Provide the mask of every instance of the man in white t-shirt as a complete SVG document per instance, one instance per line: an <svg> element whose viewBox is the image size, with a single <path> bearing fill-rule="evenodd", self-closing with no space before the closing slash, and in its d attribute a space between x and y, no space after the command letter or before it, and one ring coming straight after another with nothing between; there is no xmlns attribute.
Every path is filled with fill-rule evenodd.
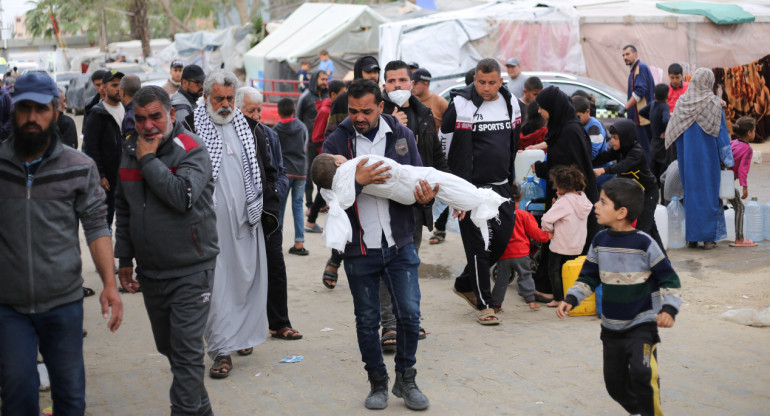
<svg viewBox="0 0 770 416"><path fill-rule="evenodd" d="M512 198L513 164L517 152L521 118L521 113L517 98L502 86L501 67L495 59L482 59L477 65L473 83L465 88L456 89L451 92L453 99L444 116L439 134L451 172L480 188L489 188L506 198ZM513 231L515 206L511 201L499 205L499 218L488 221L490 239L488 251L478 227L472 223L470 214L460 221L460 229L467 260L467 264L462 274L455 281L453 290L479 312L477 321L483 325L497 325L500 321L495 315L495 309L501 306L492 304L489 270L503 253Z"/></svg>
<svg viewBox="0 0 770 416"><path fill-rule="evenodd" d="M122 72L113 70L105 72L102 79L106 97L98 104L93 107L85 125L82 150L96 162L100 177L100 183L107 195L106 202L108 207L107 220L110 230L114 215L114 191L117 184L119 167L123 141L123 137L121 133L121 127L125 114L125 109L121 101L119 92L121 79L125 76Z"/></svg>

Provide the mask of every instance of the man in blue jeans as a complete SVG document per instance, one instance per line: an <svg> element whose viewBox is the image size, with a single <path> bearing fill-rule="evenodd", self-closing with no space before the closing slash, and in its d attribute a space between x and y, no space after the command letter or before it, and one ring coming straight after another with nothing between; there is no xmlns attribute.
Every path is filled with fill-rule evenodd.
<svg viewBox="0 0 770 416"><path fill-rule="evenodd" d="M419 308L420 294L417 271L420 261L413 243L415 224L413 208L384 199L361 194L363 186L374 183L381 184L388 178L387 167L380 167L381 163L365 166L365 158L358 166L356 172L356 204L347 211L353 230L353 240L346 245L344 255L346 273L353 298L358 342L371 387L365 406L370 409L383 409L387 407L388 374L383 359L379 336L380 306L379 287L381 278L390 292L393 300L397 332L397 349L395 359L396 380L392 392L398 397L403 397L408 408L415 410L423 410L429 408L429 400L419 389L415 382L416 371L414 367L418 340L420 312ZM359 155L372 154L388 157L403 165L423 166L412 131L398 123L395 117L382 113L383 103L379 88L374 82L361 79L353 82L348 89L349 117L324 141L323 152L352 158ZM415 191L416 203L425 204L432 200L437 189L431 189L427 182L422 181Z"/></svg>
<svg viewBox="0 0 770 416"><path fill-rule="evenodd" d="M83 354L83 298L78 221L82 224L87 243L104 285L100 300L103 316L109 319L108 326L114 333L122 322L122 304L115 284L112 243L106 221L105 195L95 163L82 153L62 144L56 132L56 112L59 94L56 83L46 73L30 72L16 80L13 102L13 135L0 146L0 262L3 266L3 276L0 280L0 385L2 404L1 415L39 415L37 355L39 349L49 373L54 413L58 415L85 415L85 376Z"/></svg>

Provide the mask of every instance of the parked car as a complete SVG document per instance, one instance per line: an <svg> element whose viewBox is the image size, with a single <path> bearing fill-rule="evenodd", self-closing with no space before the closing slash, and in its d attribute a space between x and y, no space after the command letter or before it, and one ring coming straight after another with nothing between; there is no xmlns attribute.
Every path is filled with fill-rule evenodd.
<svg viewBox="0 0 770 416"><path fill-rule="evenodd" d="M589 78L565 73L551 72L523 72L521 76L527 78L533 76L539 77L543 83L544 87L555 85L569 96L579 89L593 95L597 111L597 119L604 124L611 124L615 119L624 117L624 104L627 100L626 94L599 81ZM465 87L464 74L451 77L443 77L431 83L431 90L448 100L450 99L450 91L455 88ZM509 77L507 73L503 73L503 82L507 83Z"/></svg>

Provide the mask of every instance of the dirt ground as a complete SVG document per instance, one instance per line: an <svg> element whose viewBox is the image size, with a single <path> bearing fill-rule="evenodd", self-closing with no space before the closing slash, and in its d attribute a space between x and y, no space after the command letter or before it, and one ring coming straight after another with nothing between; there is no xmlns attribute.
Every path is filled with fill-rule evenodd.
<svg viewBox="0 0 770 416"><path fill-rule="evenodd" d="M483 327L475 322L475 313L451 291L453 279L465 265L459 234L450 234L444 243L433 247L424 241L420 254L421 311L428 338L420 343L417 356L418 384L431 400L430 414L581 415L617 415L626 413L607 395L603 382L600 325L596 317L557 319L553 309L530 310L510 285L499 327ZM739 308L764 309L770 305L769 240L753 248L729 248L725 240L713 251L686 249L669 250L669 256L682 281L683 307L673 328L661 330L659 353L663 410L670 415L767 415L770 404L770 328L746 327L719 319L723 312ZM362 402L369 390L356 342L352 300L343 271L337 289L329 290L321 285L321 275L329 250L324 247L321 234L306 234L307 258L285 254L289 277L289 312L293 325L305 335L303 340L287 342L268 338L250 357L234 357L234 372L226 380L205 379L217 415L367 414ZM124 324L116 334L109 333L100 315L97 296L85 299L87 397L88 415L159 415L168 413L168 390L171 380L167 360L156 352L141 295L123 295L125 310ZM753 164L749 179L750 193L764 203L770 201L770 163ZM98 278L83 244L84 276L87 285L99 289ZM391 395L389 408L376 414L411 414L402 401ZM304 355L303 362L288 364L278 362L287 355ZM754 146L758 150L764 150L770 162L770 144ZM42 407L51 406L47 393L40 394ZM392 355L385 355L390 374L394 376ZM293 240L292 229L284 230L284 242Z"/></svg>

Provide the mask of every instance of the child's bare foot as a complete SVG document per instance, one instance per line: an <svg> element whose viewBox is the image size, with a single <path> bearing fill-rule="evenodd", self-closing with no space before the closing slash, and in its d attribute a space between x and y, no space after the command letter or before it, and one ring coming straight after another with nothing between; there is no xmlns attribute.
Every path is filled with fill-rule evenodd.
<svg viewBox="0 0 770 416"><path fill-rule="evenodd" d="M560 301L553 300L545 305L548 307L554 307L554 308L559 306L560 302Z"/></svg>
<svg viewBox="0 0 770 416"><path fill-rule="evenodd" d="M529 306L531 310L535 310L539 308L540 306L535 302L531 302L530 301Z"/></svg>

